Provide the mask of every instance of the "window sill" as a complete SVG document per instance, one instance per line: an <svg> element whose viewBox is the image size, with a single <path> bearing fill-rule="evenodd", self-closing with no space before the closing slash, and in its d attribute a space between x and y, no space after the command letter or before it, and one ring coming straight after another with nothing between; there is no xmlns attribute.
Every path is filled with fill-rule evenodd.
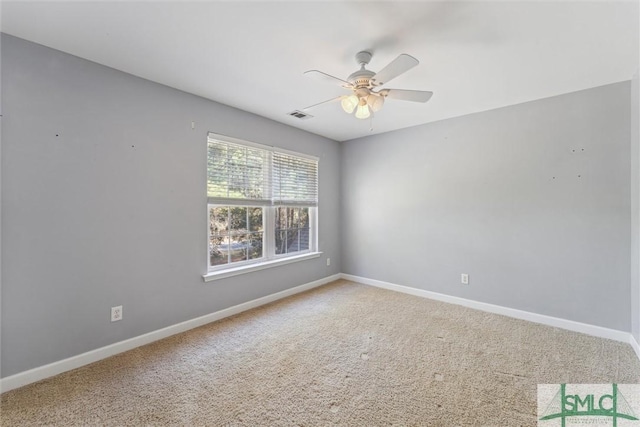
<svg viewBox="0 0 640 427"><path fill-rule="evenodd" d="M247 265L239 267L216 271L210 272L202 276L205 282L208 282L234 276L282 265L320 257L323 252L313 252L301 255L273 260L268 261L256 264Z"/></svg>

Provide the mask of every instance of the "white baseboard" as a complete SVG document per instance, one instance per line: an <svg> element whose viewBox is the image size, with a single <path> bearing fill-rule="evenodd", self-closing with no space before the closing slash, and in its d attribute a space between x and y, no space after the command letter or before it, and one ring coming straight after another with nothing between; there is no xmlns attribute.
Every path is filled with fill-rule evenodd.
<svg viewBox="0 0 640 427"><path fill-rule="evenodd" d="M81 354L59 361L0 379L0 392L5 392L74 369L141 346L218 320L261 306L269 303L331 282L339 279L341 274L335 274L315 281L240 304L203 316L154 331Z"/></svg>
<svg viewBox="0 0 640 427"><path fill-rule="evenodd" d="M632 335L626 332L554 317L520 310L476 301L405 286L348 274L340 274L342 279L417 296L444 302L463 306L479 310L546 325L599 337L627 343L635 344L634 349L640 360L640 348L635 340L631 343Z"/></svg>

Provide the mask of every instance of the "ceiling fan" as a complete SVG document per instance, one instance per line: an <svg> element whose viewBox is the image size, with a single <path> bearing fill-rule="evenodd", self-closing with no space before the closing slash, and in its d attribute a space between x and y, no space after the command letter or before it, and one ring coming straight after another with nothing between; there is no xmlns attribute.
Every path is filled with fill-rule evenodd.
<svg viewBox="0 0 640 427"><path fill-rule="evenodd" d="M381 89L380 87L419 64L418 60L408 54L402 54L377 73L365 68L372 58L372 53L364 50L356 54L355 58L361 68L353 73L344 80L318 70L309 70L303 74L318 78L339 85L352 92L351 95L345 95L334 98L306 107L305 110L324 104L340 100L343 110L349 114L355 112L355 117L362 119L369 118L373 112L379 111L383 106L386 98L417 102L427 102L432 96L434 92L426 91L395 89Z"/></svg>

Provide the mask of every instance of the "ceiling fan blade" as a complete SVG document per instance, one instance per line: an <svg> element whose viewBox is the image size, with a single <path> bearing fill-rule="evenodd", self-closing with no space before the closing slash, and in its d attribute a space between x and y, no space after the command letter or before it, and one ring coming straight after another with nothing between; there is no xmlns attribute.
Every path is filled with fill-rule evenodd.
<svg viewBox="0 0 640 427"><path fill-rule="evenodd" d="M310 106L303 108L303 111L306 110L313 108L326 103L329 103L337 101L342 99L346 96L340 96L333 98Z"/></svg>
<svg viewBox="0 0 640 427"><path fill-rule="evenodd" d="M395 59L371 78L372 85L379 86L386 84L394 78L400 75L419 64L419 61L415 58L406 54L401 54Z"/></svg>
<svg viewBox="0 0 640 427"><path fill-rule="evenodd" d="M432 96L434 92L428 91L409 90L395 89L385 89L378 92L386 98L396 99L400 100L416 102L427 102Z"/></svg>
<svg viewBox="0 0 640 427"><path fill-rule="evenodd" d="M349 88L349 89L353 87L353 85L347 81L334 76L328 74L318 70L310 70L303 73L306 75L315 78L315 79L324 81L333 84L337 84L345 88Z"/></svg>

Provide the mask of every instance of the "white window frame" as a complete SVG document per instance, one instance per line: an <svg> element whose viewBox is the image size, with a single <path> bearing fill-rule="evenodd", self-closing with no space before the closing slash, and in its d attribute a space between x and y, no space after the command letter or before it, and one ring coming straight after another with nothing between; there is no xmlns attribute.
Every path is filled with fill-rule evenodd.
<svg viewBox="0 0 640 427"><path fill-rule="evenodd" d="M211 201L207 196L207 228L206 237L207 273L202 276L205 282L215 280L294 262L320 257L321 253L318 249L318 203L314 206L302 204L275 204L271 195L271 204L252 204L250 199L236 199L215 198ZM211 266L209 245L211 236L209 225L209 212L212 207L232 207L230 206L247 207L261 207L263 211L263 256L257 259L241 261L222 265ZM276 209L280 207L297 207L309 209L309 249L285 254L275 254L275 248L276 235L275 222ZM318 157L255 143L210 132L207 138L225 142L261 149L269 152L268 161L268 173L270 177L273 172L272 157L274 152L282 153L315 161L319 163Z"/></svg>

